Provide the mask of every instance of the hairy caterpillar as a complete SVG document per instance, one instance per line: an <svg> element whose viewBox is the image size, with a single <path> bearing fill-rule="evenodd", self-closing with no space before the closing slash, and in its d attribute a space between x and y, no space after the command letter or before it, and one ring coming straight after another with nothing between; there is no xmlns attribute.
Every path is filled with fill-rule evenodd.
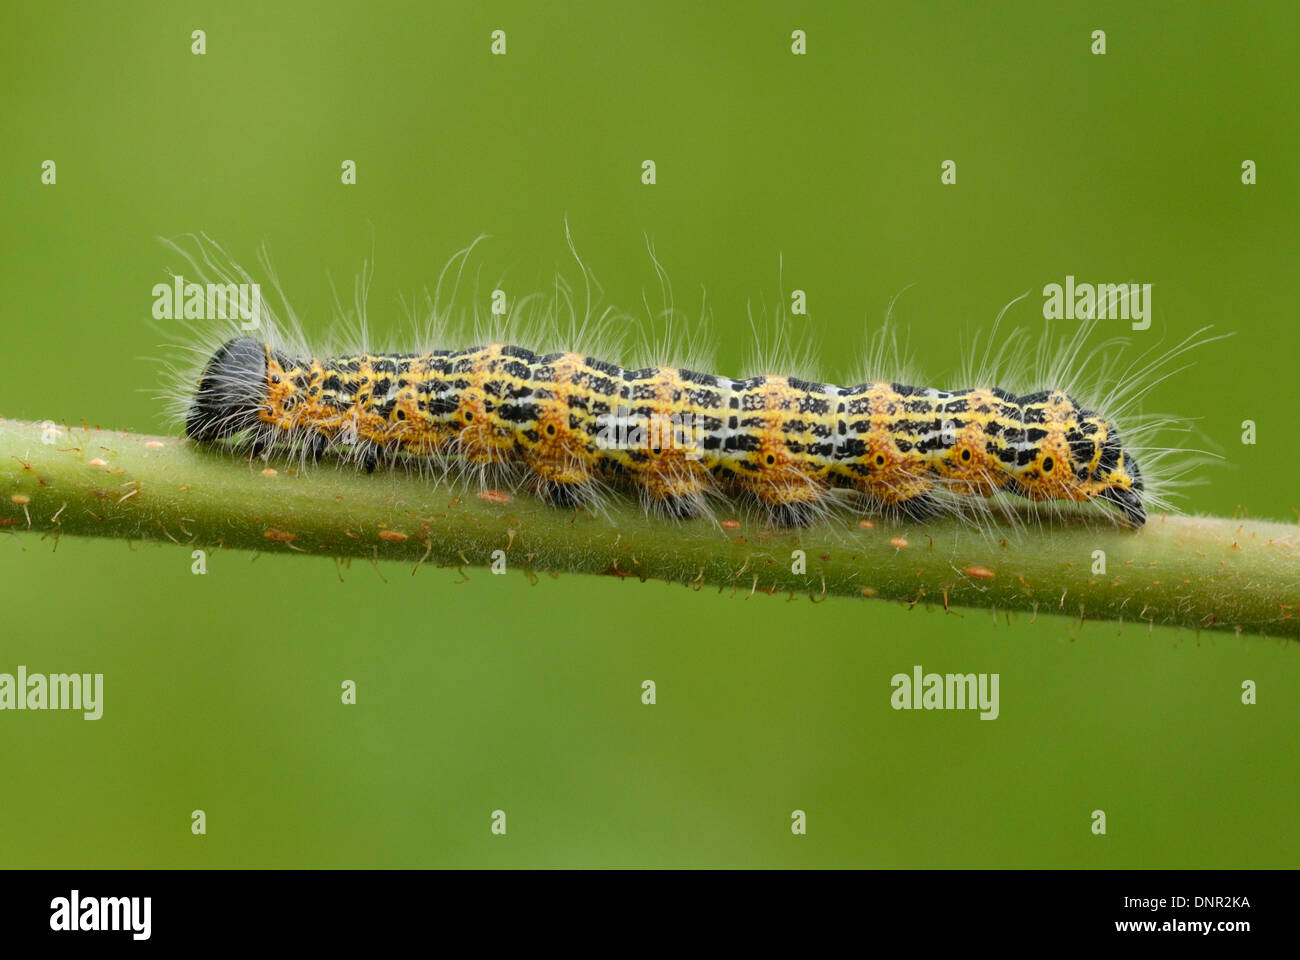
<svg viewBox="0 0 1300 960"><path fill-rule="evenodd" d="M996 387L944 391L881 381L842 387L782 376L759 376L742 380L669 367L629 369L576 352L538 355L523 347L499 343L469 349L329 358L289 356L246 336L222 344L205 369L185 424L190 438L211 442L251 429L257 448L306 439L316 456L350 433L365 444L367 469L373 470L383 452L432 457L457 456L474 465L520 464L535 477L538 494L562 506L587 502L598 477L625 480L678 516L699 514L708 488L750 496L787 524L807 523L832 487L849 489L920 520L936 512L935 486L966 496L987 496L1001 489L1034 500L1106 501L1120 508L1126 523L1139 528L1146 520L1141 473L1112 424L1056 389L1019 397ZM603 447L597 437L620 409L647 423L701 423L703 436L698 458L682 443Z"/></svg>
<svg viewBox="0 0 1300 960"><path fill-rule="evenodd" d="M977 377L974 385L946 391L879 377L844 386L786 375L767 374L738 379L665 364L630 369L573 349L538 352L499 337L476 347L327 354L244 334L225 340L205 357L199 377L188 374L184 419L187 436L206 444L234 439L254 454L293 450L314 461L331 450L352 455L369 470L401 460L523 480L543 499L562 507L596 503L607 486L637 491L647 506L677 518L709 513L711 502L747 500L780 525L804 525L843 501L917 521L1004 493L1038 503L1099 503L1124 526L1141 527L1154 500L1136 456L1104 406L1092 409L1075 399L1060 369L1043 388L1020 394ZM1189 347L1191 338L1140 371L1144 375ZM1077 355L1084 329L1067 346Z"/></svg>

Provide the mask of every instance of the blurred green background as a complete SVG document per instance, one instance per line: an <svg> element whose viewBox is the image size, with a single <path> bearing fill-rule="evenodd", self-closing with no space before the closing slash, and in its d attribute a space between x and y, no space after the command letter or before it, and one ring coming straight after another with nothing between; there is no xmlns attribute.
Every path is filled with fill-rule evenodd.
<svg viewBox="0 0 1300 960"><path fill-rule="evenodd" d="M0 415L160 432L151 287L185 265L154 238L205 230L245 263L264 240L309 331L328 325L332 280L346 293L364 258L377 259L369 322L385 332L457 249L488 232L474 263L521 292L568 261L563 221L612 302L633 311L660 291L644 243L649 236L688 314L706 287L720 372L735 372L752 346L747 305L770 313L791 288L808 290L810 316L792 320L791 340L813 344L828 378L848 375L891 299L935 382L959 369L963 338L1028 289L1009 320L1040 326L1042 285L1065 280L1154 283L1155 320L1141 347L1211 324L1236 336L1199 353L1195 367L1157 386L1147 406L1197 420L1202 445L1224 456L1182 502L1185 510L1296 519L1297 200L1296 4L1044 4L218 3L6 5L0 43L0 283L5 293ZM185 548L67 540L58 545L23 533L0 538L0 670L104 672L104 719L61 713L0 713L0 866L1296 866L1300 654L1272 640L966 612L956 615L871 602L733 598L632 580L505 577L355 564L340 577L329 560L217 553L199 578ZM1001 716L890 710L890 676L918 664L932 671L1001 673ZM808 811L808 836L791 836L793 809ZM342 680L358 683L358 705L339 705ZM507 55L489 55L491 30L506 30ZM956 160L958 184L940 186L940 162ZM1108 836L1090 834L1092 810L1107 811ZM1259 683L1259 704L1240 705L1244 679ZM207 811L208 835L190 835L194 808ZM1107 55L1089 54L1093 29L1107 31ZM808 55L790 54L793 29L807 31ZM342 160L357 161L357 185L340 185ZM1257 421L1258 445L1241 445L1242 420ZM658 704L640 704L642 680L658 682ZM494 809L508 813L506 837L488 831ZM190 54L192 30L206 30L207 55ZM1258 185L1241 185L1244 159L1258 163ZM46 159L57 161L57 186L39 183ZM640 183L644 159L657 161L657 185Z"/></svg>

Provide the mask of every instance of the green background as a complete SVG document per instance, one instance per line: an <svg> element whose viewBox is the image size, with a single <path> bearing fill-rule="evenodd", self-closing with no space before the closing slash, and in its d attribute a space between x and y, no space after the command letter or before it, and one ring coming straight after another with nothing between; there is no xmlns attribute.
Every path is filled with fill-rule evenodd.
<svg viewBox="0 0 1300 960"><path fill-rule="evenodd" d="M1202 445L1223 455L1181 504L1186 511L1296 518L1297 140L1296 4L1052 4L172 3L4 5L0 35L0 288L4 290L0 415L161 432L155 358L167 338L150 321L151 287L185 265L154 238L205 230L245 263L264 240L309 331L327 327L333 280L345 293L364 259L377 259L369 323L390 331L455 250L488 232L474 263L522 291L567 263L563 221L612 302L633 311L660 291L644 243L651 238L688 316L706 288L719 372L735 372L752 346L748 308L771 313L791 288L808 290L810 314L789 326L796 346L812 343L826 377L848 376L893 296L927 376L940 383L960 368L963 338L1028 289L1008 319L1036 328L1046 282L1153 282L1153 344L1210 324L1236 335L1154 390L1148 406L1196 420ZM188 549L66 539L58 545L24 533L0 538L0 670L104 672L105 715L95 723L68 713L0 713L0 866L1296 866L1300 653L1256 637L904 608L886 603L731 597L630 580L504 576L356 563L340 575L327 559L214 554L206 577L192 576ZM917 664L942 672L999 672L1002 716L890 710L890 677ZM489 33L507 30L508 55L489 56ZM791 810L807 810L808 836L791 836ZM792 29L808 31L808 55L790 55ZM358 705L339 705L342 680L357 681ZM507 811L508 836L488 832L492 810ZM1244 679L1259 683L1259 705L1240 705ZM958 185L939 185L944 159L957 161ZM1240 184L1242 160L1258 163L1258 186ZM1092 810L1107 811L1108 836L1091 835ZM358 184L340 185L342 160L357 161ZM190 32L207 31L207 55L190 54ZM1108 54L1089 54L1095 28L1107 30ZM207 811L207 836L189 832L194 808ZM640 704L642 680L657 681L658 704ZM640 183L642 160L658 162L658 184ZM45 159L57 161L58 185L40 185ZM1239 442L1246 418L1258 423L1258 445Z"/></svg>

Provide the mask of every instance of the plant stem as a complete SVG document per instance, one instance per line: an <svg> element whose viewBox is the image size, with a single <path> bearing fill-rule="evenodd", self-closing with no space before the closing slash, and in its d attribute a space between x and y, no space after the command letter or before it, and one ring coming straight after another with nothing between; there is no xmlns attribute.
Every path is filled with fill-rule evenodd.
<svg viewBox="0 0 1300 960"><path fill-rule="evenodd" d="M918 525L850 518L797 531L767 529L753 518L738 517L739 524L650 519L632 500L615 500L600 514L556 509L522 493L477 491L396 469L365 475L351 466L324 462L304 471L282 462L244 461L183 439L0 420L0 526L19 537L31 533L171 541L192 550L220 548L367 558L460 567L496 564L526 572L570 572L650 578L744 594L753 592L848 596L1214 629L1234 629L1281 637L1300 636L1300 527L1263 521L1157 515L1137 533L1085 518L980 531L958 519L939 519Z"/></svg>

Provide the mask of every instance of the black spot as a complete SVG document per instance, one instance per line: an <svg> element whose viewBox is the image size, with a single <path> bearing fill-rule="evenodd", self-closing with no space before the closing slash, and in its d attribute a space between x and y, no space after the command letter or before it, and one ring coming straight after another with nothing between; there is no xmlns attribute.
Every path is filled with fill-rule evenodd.
<svg viewBox="0 0 1300 960"><path fill-rule="evenodd" d="M1122 448L1117 435L1113 434L1107 438L1102 447L1102 451L1097 470L1104 475L1113 470L1118 464L1122 452Z"/></svg>
<svg viewBox="0 0 1300 960"><path fill-rule="evenodd" d="M830 409L830 402L823 397L812 395L801 397L798 403L798 412L801 414L811 413L819 416L828 413Z"/></svg>
<svg viewBox="0 0 1300 960"><path fill-rule="evenodd" d="M719 386L719 378L714 375L697 372L685 369L678 370L679 377L684 381L710 387L715 387Z"/></svg>
<svg viewBox="0 0 1300 960"><path fill-rule="evenodd" d="M835 457L840 460L855 460L866 454L866 446L865 442L857 438L850 438L846 437L839 441Z"/></svg>
<svg viewBox="0 0 1300 960"><path fill-rule="evenodd" d="M1070 457L1075 464L1081 467L1087 467L1096 451L1096 445L1077 431L1070 431L1066 437L1070 452Z"/></svg>
<svg viewBox="0 0 1300 960"><path fill-rule="evenodd" d="M825 393L825 384L807 381L793 377L789 377L787 381L790 387L795 390L807 393Z"/></svg>
<svg viewBox="0 0 1300 960"><path fill-rule="evenodd" d="M428 402L427 407L430 414L434 416L444 416L452 414L459 408L459 403L457 398L451 398L442 397L438 398L431 398Z"/></svg>
<svg viewBox="0 0 1300 960"><path fill-rule="evenodd" d="M715 409L721 406L721 395L715 391L687 389L685 393L692 406L701 409Z"/></svg>
<svg viewBox="0 0 1300 960"><path fill-rule="evenodd" d="M497 416L510 423L519 424L534 421L539 413L536 404L505 403L500 406ZM535 434L532 439L536 440Z"/></svg>

